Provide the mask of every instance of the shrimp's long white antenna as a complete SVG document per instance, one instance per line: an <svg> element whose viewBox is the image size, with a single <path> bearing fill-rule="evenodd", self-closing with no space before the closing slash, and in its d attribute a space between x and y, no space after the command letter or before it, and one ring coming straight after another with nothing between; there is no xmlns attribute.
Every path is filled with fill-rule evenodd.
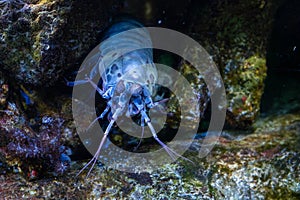
<svg viewBox="0 0 300 200"><path fill-rule="evenodd" d="M141 113L145 120L145 121L147 124L154 138L165 150L173 160L174 161L176 161L176 157L179 157L192 163L195 163L189 159L184 157L176 152L172 149L170 148L159 139L153 126L152 126L150 118L149 118L144 110L141 110Z"/></svg>
<svg viewBox="0 0 300 200"><path fill-rule="evenodd" d="M144 136L144 131L145 127L144 126L144 121L145 121L143 116L141 116L141 122L142 130L141 137L138 144L134 149L135 152L139 147L142 142L142 140Z"/></svg>
<svg viewBox="0 0 300 200"><path fill-rule="evenodd" d="M120 108L118 108L114 114L109 124L104 133L104 135L96 152L92 159L78 172L76 176L78 176L84 170L92 163L93 163L91 167L88 172L87 176L85 177L88 177L96 163L103 145L106 140L109 133L111 129L113 124L114 124L118 117L121 112L122 109Z"/></svg>

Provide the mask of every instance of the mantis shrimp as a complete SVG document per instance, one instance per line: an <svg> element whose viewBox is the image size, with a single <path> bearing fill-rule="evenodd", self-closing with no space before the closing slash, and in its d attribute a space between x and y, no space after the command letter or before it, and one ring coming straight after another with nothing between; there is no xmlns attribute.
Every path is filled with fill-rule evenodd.
<svg viewBox="0 0 300 200"><path fill-rule="evenodd" d="M161 102L153 102L151 97L154 93L156 81L158 77L157 69L153 61L153 54L152 49L143 47L152 45L149 34L142 24L132 19L125 19L115 23L104 33L103 41L99 46L99 50L100 54L97 54L97 61L95 66L91 70L89 75L86 75L86 79L69 85L73 85L85 83L90 83L101 96L107 100L107 105L101 115L96 118L92 124L109 113L110 115L110 121L105 131L102 139L96 152L93 157L79 172L78 175L91 164L92 165L87 175L89 175L95 164L99 156L104 144L113 125L119 117L124 114L128 117L135 116L139 114L141 118L142 133L146 124L150 130L153 137L163 148L170 156L174 161L178 157L188 160L188 159L178 154L159 139L148 115L147 111ZM98 87L98 84L92 81L93 78L98 71L101 74L102 88ZM111 37L128 30L138 30L130 32L123 37L115 37L118 39L110 39ZM128 48L132 50L123 54L121 51Z"/></svg>

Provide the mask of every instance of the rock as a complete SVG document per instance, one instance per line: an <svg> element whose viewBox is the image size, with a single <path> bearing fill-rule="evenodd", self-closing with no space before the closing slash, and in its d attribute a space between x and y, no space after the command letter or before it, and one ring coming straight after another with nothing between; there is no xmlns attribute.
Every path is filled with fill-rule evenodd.
<svg viewBox="0 0 300 200"><path fill-rule="evenodd" d="M83 1L61 0L50 1L48 0L29 0L27 1L3 1L0 5L2 11L0 15L0 62L1 70L5 71L7 75L18 81L21 84L26 84L37 87L43 87L53 85L58 79L62 79L61 75L68 69L73 68L78 69L84 56L94 47L98 44L100 38L98 38L99 34L109 20L110 4L105 4L94 1Z"/></svg>
<svg viewBox="0 0 300 200"><path fill-rule="evenodd" d="M6 107L7 103L8 94L9 90L9 85L8 85L6 80L2 73L0 71L0 109L2 109Z"/></svg>
<svg viewBox="0 0 300 200"><path fill-rule="evenodd" d="M299 156L300 126L299 122L300 118L299 114L291 114L282 116L273 116L263 119L259 119L255 126L255 132L250 135L233 134L229 131L233 139L219 138L219 144L213 149L208 157L201 159L197 157L197 151L202 143L201 139L195 141L192 148L183 155L193 160L196 164L180 159L171 164L166 164L154 171L145 171L138 173L127 173L108 168L98 163L87 179L84 172L75 180L75 175L87 162L73 162L70 169L65 176L37 180L30 182L19 178L20 174L9 173L0 177L1 195L6 198L15 197L32 198L36 197L45 198L62 198L67 196L74 199L96 199L109 197L118 199L123 198L141 199L148 198L156 199L160 198L207 199L241 199L245 198L278 199L296 199L299 195L299 165L300 161ZM118 166L126 165L127 159ZM277 128L270 126L275 123Z"/></svg>
<svg viewBox="0 0 300 200"><path fill-rule="evenodd" d="M257 1L239 1L229 2L222 0L217 0L207 4L200 3L195 2L192 11L191 20L192 22L188 31L208 52L216 63L223 77L227 96L227 126L233 128L242 128L246 129L251 127L259 113L260 100L264 89L264 80L266 76L266 53L268 37L271 32L272 28L273 17L280 4L281 0L275 2Z"/></svg>
<svg viewBox="0 0 300 200"><path fill-rule="evenodd" d="M252 56L244 61L239 67L233 61L229 63L225 66L224 80L227 93L227 113L226 118L227 122L231 127L240 128L249 128L254 123L257 118L259 114L261 97L263 93L264 89L264 81L266 76L267 71L266 62L264 58L260 58L256 56Z"/></svg>
<svg viewBox="0 0 300 200"><path fill-rule="evenodd" d="M139 199L199 199L256 199L295 199L299 198L299 173L300 115L295 114L276 116L258 120L253 126L254 134L238 130L236 134L225 130L219 142L206 158L196 157L203 142L203 137L198 137L183 157L193 160L194 164L180 158L172 164L166 164L153 171L147 171L147 165L143 172L127 173L108 168L97 162L89 177L85 177L86 170L75 179L76 175L87 162L74 160L70 162L69 149L73 148L83 155L83 149L78 147L80 140L75 135L75 127L72 121L71 110L71 100L57 91L53 92L56 88L45 87L56 83L65 71L70 69L72 65L80 65L82 59L97 42L97 36L108 21L110 9L95 1L36 1L0 1L1 10L0 65L4 75L11 75L8 79L0 77L0 106L2 111L0 115L0 196L6 199L39 198L61 199L65 198L76 199L124 198ZM270 27L271 16L276 6L270 2L257 0L248 2L215 0L200 12L194 12L202 16L191 21L189 33L195 31L201 34L197 41L202 41L220 67L229 97L227 122L231 127L247 128L252 125L257 115L266 69L264 56L267 32ZM199 98L193 100L200 106L200 114L205 113L210 96L207 88L200 74L187 62L182 61L179 69L191 83L194 92ZM187 101L183 109L189 110L192 120L199 113L196 106L191 108ZM177 112L175 96L171 96L169 107ZM120 168L133 161L131 157L118 163ZM33 91L27 90L23 85L29 84L39 89ZM187 143L184 139L172 145L179 147ZM80 113L83 118L88 114L84 108ZM197 50L189 55L198 57ZM46 46L50 40L54 46ZM175 119L171 124L178 126ZM49 40L42 39L49 34ZM116 157L111 153L112 162ZM198 8L191 6L191 11ZM257 30L262 31L257 36ZM20 88L24 94L19 94ZM14 3L9 6L5 3ZM161 148L157 143L156 148Z"/></svg>
<svg viewBox="0 0 300 200"><path fill-rule="evenodd" d="M18 168L18 172L23 174L25 178L34 179L42 175L53 172L57 174L61 174L67 170L70 160L66 159L70 154L67 147L63 145L62 132L64 120L58 116L42 116L36 131L25 121L25 117L20 113L16 104L9 103L7 108L0 118L0 128L1 148L2 152L5 156L5 161L11 166L15 166Z"/></svg>
<svg viewBox="0 0 300 200"><path fill-rule="evenodd" d="M189 83L188 85L184 84L181 79L175 80L173 84L176 92L181 94L183 98L187 100L187 102L182 102L181 106L178 105L178 100L175 94L173 93L170 98L168 102L168 108L170 113L174 113L168 119L168 123L174 128L178 128L181 120L184 117L189 120L187 124L180 124L187 127L191 127L199 124L199 118L203 118L206 110L208 106L211 99L211 95L213 95L215 91L223 87L220 80L220 75L215 65L211 63L205 63L208 62L213 62L209 57L209 55L201 49L199 49L196 47L187 47L184 52L185 57L189 59L193 64L193 65L187 61L182 60L178 67L181 74ZM187 116L182 116L180 110L189 111ZM189 87L191 87L192 92L196 98L192 98L188 92L186 92L190 90ZM226 105L218 105L220 109L224 109ZM208 60L202 60L203 57ZM213 70L211 69L216 68Z"/></svg>

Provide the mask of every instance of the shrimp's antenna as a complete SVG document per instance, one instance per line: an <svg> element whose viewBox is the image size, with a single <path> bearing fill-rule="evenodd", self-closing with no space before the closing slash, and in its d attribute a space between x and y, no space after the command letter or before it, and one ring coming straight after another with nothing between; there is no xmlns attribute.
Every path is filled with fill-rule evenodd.
<svg viewBox="0 0 300 200"><path fill-rule="evenodd" d="M138 144L134 149L135 152L137 149L138 149L142 142L142 140L144 136L144 132L145 126L144 121L145 121L143 116L141 116L141 124L142 130L141 137Z"/></svg>
<svg viewBox="0 0 300 200"><path fill-rule="evenodd" d="M104 144L111 129L113 125L117 119L122 110L122 108L118 108L112 117L112 118L109 124L104 133L104 135L96 152L92 159L78 172L76 176L80 175L91 163L93 163L91 167L88 172L87 177L86 175L86 179L90 174L95 165L100 154L100 152Z"/></svg>
<svg viewBox="0 0 300 200"><path fill-rule="evenodd" d="M173 160L174 161L176 161L176 157L179 157L183 159L192 163L194 163L194 162L187 158L186 158L183 156L179 154L172 149L170 148L159 139L153 126L152 125L150 118L149 118L144 110L141 110L141 113L145 120L145 121L147 124L155 140L160 144Z"/></svg>

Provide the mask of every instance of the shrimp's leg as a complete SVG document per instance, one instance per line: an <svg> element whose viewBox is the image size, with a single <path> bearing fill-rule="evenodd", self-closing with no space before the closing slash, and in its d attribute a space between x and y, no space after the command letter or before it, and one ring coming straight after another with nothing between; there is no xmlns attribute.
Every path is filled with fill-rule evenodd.
<svg viewBox="0 0 300 200"><path fill-rule="evenodd" d="M159 105L168 101L169 99L170 98L166 98L164 99L163 99L159 101L153 103L152 107Z"/></svg>
<svg viewBox="0 0 300 200"><path fill-rule="evenodd" d="M100 119L104 119L103 118L107 113L111 107L110 102L106 103L108 104L105 109L98 118Z"/></svg>
<svg viewBox="0 0 300 200"><path fill-rule="evenodd" d="M149 118L144 110L141 110L141 114L144 116L145 120L145 121L147 124L154 138L165 150L173 160L174 161L176 161L176 157L179 157L183 159L193 163L194 162L182 156L176 152L172 149L170 148L159 139L155 131L155 130L150 121L151 121L150 118Z"/></svg>
<svg viewBox="0 0 300 200"><path fill-rule="evenodd" d="M74 86L84 84L89 82L86 80L71 81L70 81L65 78L64 79L65 81L67 86L72 87Z"/></svg>
<svg viewBox="0 0 300 200"><path fill-rule="evenodd" d="M106 108L105 109L101 114L101 115L96 118L96 119L92 121L90 125L88 126L87 130L91 128L94 123L95 125L95 121L96 123L99 119L103 119L103 118L107 113L111 107L111 102L110 100L107 104Z"/></svg>
<svg viewBox="0 0 300 200"><path fill-rule="evenodd" d="M89 80L91 80L96 76L98 69L97 67L94 67L90 70L89 77L84 80L70 81L66 79L68 78L64 78L65 81L67 86L73 87L74 86L84 84L89 82ZM83 68L78 71L78 73L80 73L87 69L89 67L85 66ZM99 59L100 60L102 57L99 58ZM91 58L94 59L96 58ZM94 66L96 65L91 65ZM87 78L87 75L86 76Z"/></svg>
<svg viewBox="0 0 300 200"><path fill-rule="evenodd" d="M102 96L104 94L103 90L100 89L96 83L94 83L90 77L86 76L86 81L90 83L94 88L94 90L95 88L97 92Z"/></svg>
<svg viewBox="0 0 300 200"><path fill-rule="evenodd" d="M148 108L150 108L157 107L159 112L163 114L167 114L166 111L165 112L161 105L162 104L168 101L169 99L170 98L166 98L156 102L153 102L150 96L146 96L145 99L145 103Z"/></svg>

